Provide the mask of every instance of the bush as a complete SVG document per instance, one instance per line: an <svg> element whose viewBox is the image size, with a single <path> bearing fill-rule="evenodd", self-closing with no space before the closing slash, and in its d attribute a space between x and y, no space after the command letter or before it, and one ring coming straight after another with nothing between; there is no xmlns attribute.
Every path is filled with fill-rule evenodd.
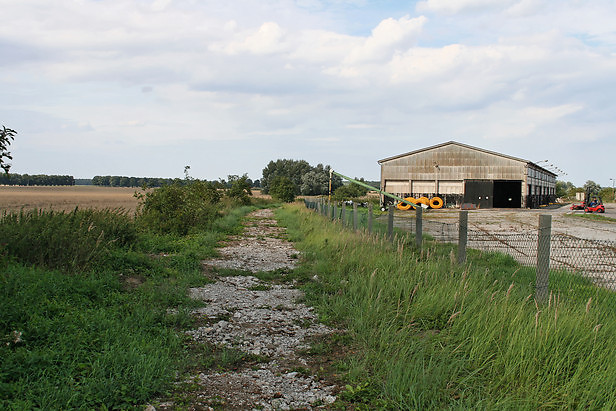
<svg viewBox="0 0 616 411"><path fill-rule="evenodd" d="M210 182L196 180L187 185L174 184L161 187L155 190L137 195L141 201L139 206L138 221L145 228L158 233L165 234L170 233L184 235L196 230L209 227L219 216L219 210L220 194L214 185Z"/></svg>
<svg viewBox="0 0 616 411"><path fill-rule="evenodd" d="M269 191L273 198L280 201L287 202L293 202L295 199L296 185L287 177L279 176L275 177L271 183Z"/></svg>
<svg viewBox="0 0 616 411"><path fill-rule="evenodd" d="M248 180L249 180L246 174L244 176L231 179L235 176L230 176L229 180L231 184L231 186L227 191L226 195L230 198L235 201L241 205L249 205L251 202L249 196L252 196L251 185Z"/></svg>
<svg viewBox="0 0 616 411"><path fill-rule="evenodd" d="M361 197L365 196L368 190L366 188L354 183L344 185L336 189L332 197L333 201L337 201L356 200Z"/></svg>
<svg viewBox="0 0 616 411"><path fill-rule="evenodd" d="M7 256L28 264L34 264L50 268L71 271L87 269L101 263L111 248L131 245L136 237L136 230L133 220L122 210L81 210L77 209L69 213L53 211L35 210L4 215L0 220L0 244L3 244Z"/></svg>

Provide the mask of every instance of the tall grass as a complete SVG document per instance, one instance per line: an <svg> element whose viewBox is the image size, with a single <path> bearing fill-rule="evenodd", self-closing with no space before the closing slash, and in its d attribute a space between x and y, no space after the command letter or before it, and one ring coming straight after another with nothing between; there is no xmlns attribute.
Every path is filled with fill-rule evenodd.
<svg viewBox="0 0 616 411"><path fill-rule="evenodd" d="M392 244L380 237L356 234L298 206L284 208L278 215L306 257L302 269L308 277L317 273L319 280L306 283L307 300L317 306L321 319L346 327L353 342L355 354L341 364L353 388L355 401L362 402L355 391L364 392L364 401L374 406L396 409L471 408L524 409L551 408L616 408L616 354L610 343L616 329L613 313L605 311L591 300L586 304L552 295L546 304L537 304L533 297L533 270L519 265L510 257L498 254L470 252L467 265L456 265L452 247L428 242L421 251L416 250L409 238L400 237Z"/></svg>
<svg viewBox="0 0 616 411"><path fill-rule="evenodd" d="M128 409L147 402L169 390L186 364L187 352L182 331L193 324L188 310L198 303L188 297L187 287L202 285L208 281L203 275L201 260L215 255L216 243L230 233L238 232L242 216L253 208L223 210L208 229L192 230L190 235L175 233L157 234L157 230L140 230L141 225L119 210L75 210L71 213L37 211L6 215L0 220L0 386L0 409Z"/></svg>
<svg viewBox="0 0 616 411"><path fill-rule="evenodd" d="M17 213L4 214L0 219L0 241L8 255L24 263L33 264L53 269L72 270L81 270L94 267L104 259L112 248L126 247L135 241L137 235L134 222L126 213L120 210L83 210L76 208L71 212L44 210L21 211Z"/></svg>

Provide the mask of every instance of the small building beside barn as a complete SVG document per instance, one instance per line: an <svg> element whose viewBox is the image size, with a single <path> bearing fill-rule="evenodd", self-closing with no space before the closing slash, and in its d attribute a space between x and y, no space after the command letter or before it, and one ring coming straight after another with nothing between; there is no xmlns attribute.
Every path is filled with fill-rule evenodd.
<svg viewBox="0 0 616 411"><path fill-rule="evenodd" d="M378 161L381 167L381 189L403 198L440 197L447 207L490 208L535 208L555 201L556 174L530 161L452 141L444 143L383 159ZM388 198L382 198L382 202L387 202Z"/></svg>

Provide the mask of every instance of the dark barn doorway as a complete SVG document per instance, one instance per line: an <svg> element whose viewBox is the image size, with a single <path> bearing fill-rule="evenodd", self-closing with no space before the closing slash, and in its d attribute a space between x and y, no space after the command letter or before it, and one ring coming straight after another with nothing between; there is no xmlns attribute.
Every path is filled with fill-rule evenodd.
<svg viewBox="0 0 616 411"><path fill-rule="evenodd" d="M493 186L494 187L493 194L493 208L521 208L522 204L522 181L495 180Z"/></svg>
<svg viewBox="0 0 616 411"><path fill-rule="evenodd" d="M479 208L493 208L493 193L494 189L492 180L465 180L464 197L464 203L470 203L474 204Z"/></svg>

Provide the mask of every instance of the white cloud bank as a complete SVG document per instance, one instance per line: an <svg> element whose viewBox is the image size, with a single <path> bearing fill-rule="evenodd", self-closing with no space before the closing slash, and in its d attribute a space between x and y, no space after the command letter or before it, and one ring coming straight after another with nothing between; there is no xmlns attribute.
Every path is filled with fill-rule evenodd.
<svg viewBox="0 0 616 411"><path fill-rule="evenodd" d="M0 107L0 123L20 131L13 150L15 172L67 173L82 177L103 174L179 176L187 163L197 177L212 178L247 172L256 179L269 160L287 157L331 164L349 174L378 178L377 159L453 139L532 160L547 157L569 172L576 184L598 177L577 165L580 154L608 160L606 146L616 152L613 136L616 51L613 24L616 13L608 0L592 2L562 1L557 8L536 0L428 0L392 11L389 17L372 22L371 2L295 2L284 0L226 2L175 0L78 0L24 0L2 3L4 22L0 29L0 86L4 94ZM346 9L354 12L366 19L344 22ZM603 161L602 175L616 174L610 161ZM342 28L363 26L359 34ZM596 143L596 152L586 142Z"/></svg>

